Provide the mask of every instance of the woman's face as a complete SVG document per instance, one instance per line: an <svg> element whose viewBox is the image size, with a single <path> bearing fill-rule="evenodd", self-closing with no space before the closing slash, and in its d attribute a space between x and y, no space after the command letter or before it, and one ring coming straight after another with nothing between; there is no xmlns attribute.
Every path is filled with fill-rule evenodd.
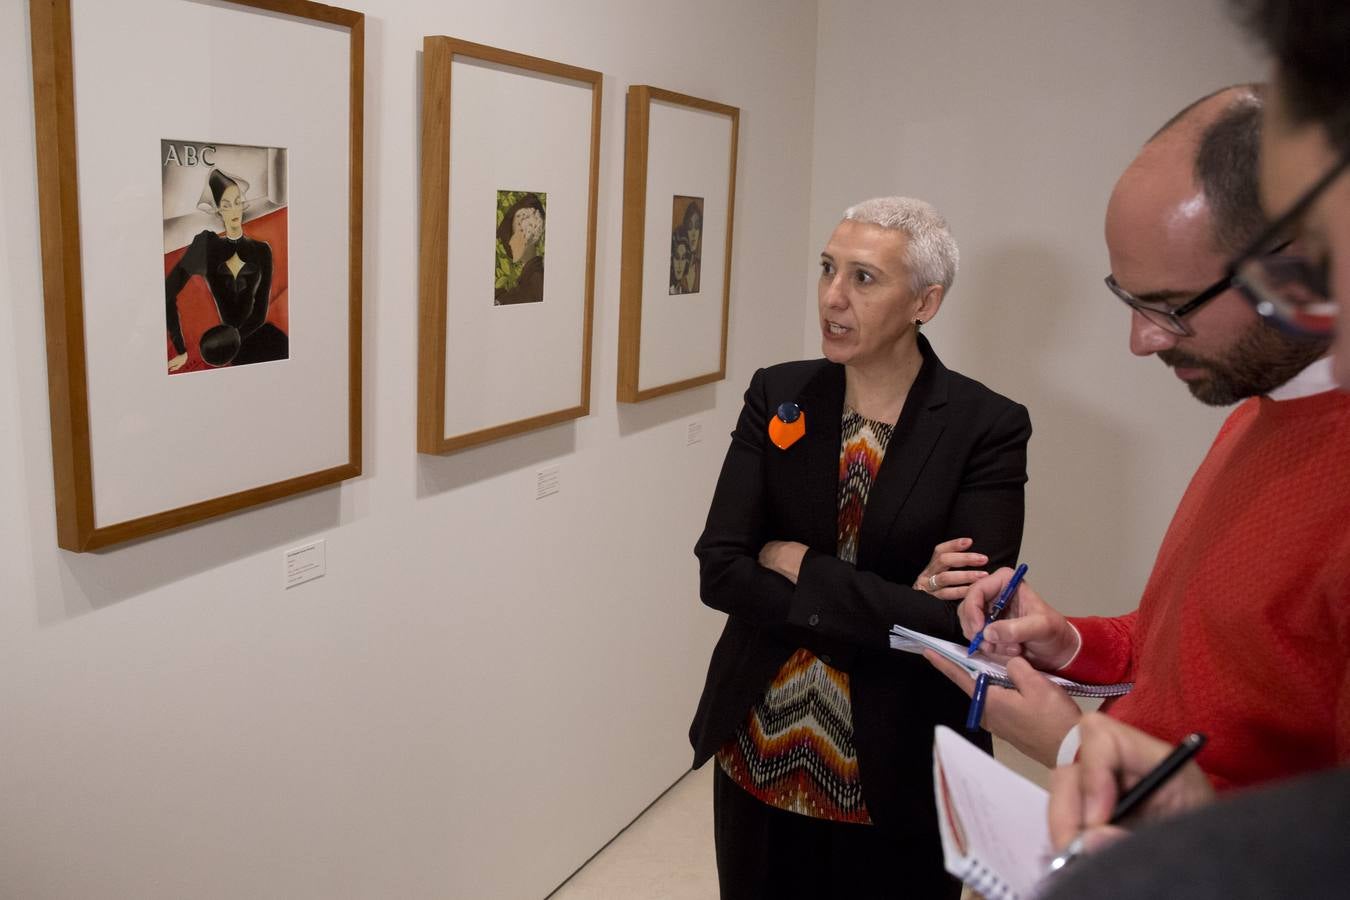
<svg viewBox="0 0 1350 900"><path fill-rule="evenodd" d="M912 290L906 255L908 239L902 232L845 219L835 230L821 254L821 272L818 287L818 302L823 354L832 361L856 367L895 359L902 341L910 335L920 302Z"/></svg>
<svg viewBox="0 0 1350 900"><path fill-rule="evenodd" d="M244 209L244 204L239 189L236 185L228 185L222 193L218 206L218 210L227 232L236 233L242 230L242 217Z"/></svg>
<svg viewBox="0 0 1350 900"><path fill-rule="evenodd" d="M674 249L672 258L674 274L676 279L680 280L684 278L687 271L689 258L689 250L686 244L682 243L678 243Z"/></svg>
<svg viewBox="0 0 1350 900"><path fill-rule="evenodd" d="M1322 125L1314 123L1293 124L1287 117L1278 76L1266 102L1261 155L1261 195L1266 212L1273 219L1293 207L1309 188L1340 160ZM1350 388L1350 174L1348 170L1324 190L1299 222L1297 235L1306 255L1313 260L1327 260L1330 299L1341 304L1334 348L1334 372L1342 388Z"/></svg>
<svg viewBox="0 0 1350 900"><path fill-rule="evenodd" d="M690 218L687 230L687 237L691 253L697 253L701 240L701 215L696 213Z"/></svg>

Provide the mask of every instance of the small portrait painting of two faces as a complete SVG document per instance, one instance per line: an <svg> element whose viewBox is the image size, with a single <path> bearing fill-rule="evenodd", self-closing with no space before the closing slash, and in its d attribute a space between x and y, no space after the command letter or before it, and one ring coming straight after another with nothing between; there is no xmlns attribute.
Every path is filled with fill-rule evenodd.
<svg viewBox="0 0 1350 900"><path fill-rule="evenodd" d="M704 209L704 198L691 196L675 195L673 201L669 288L669 295L694 294L699 293Z"/></svg>

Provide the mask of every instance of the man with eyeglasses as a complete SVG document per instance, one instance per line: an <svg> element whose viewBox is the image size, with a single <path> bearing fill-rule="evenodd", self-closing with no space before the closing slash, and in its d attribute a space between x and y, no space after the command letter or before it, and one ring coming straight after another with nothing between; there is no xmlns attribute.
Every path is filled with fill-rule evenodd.
<svg viewBox="0 0 1350 900"><path fill-rule="evenodd" d="M1325 336L1298 334L1261 316L1246 285L1252 272L1285 271L1302 250L1283 233L1270 233L1257 201L1256 172L1261 100L1249 86L1221 90L1186 109L1148 143L1118 182L1108 208L1106 232L1112 267L1108 285L1131 309L1130 350L1139 355L1157 354L1203 403L1226 404L1246 399L1228 419L1182 500L1161 547L1138 611L1123 616L1067 619L1024 583L1003 619L985 629L985 652L1008 663L1019 690L988 693L984 725L1048 766L1074 755L1079 708L1032 667L1092 683L1134 682L1134 691L1107 706L1107 716L1148 733L1163 747L1196 730L1210 737L1198 763L1216 788L1247 786L1331 766L1350 752L1350 694L1343 693L1350 649L1350 547L1336 546L1350 516L1350 468L1337 465L1350 441L1350 397L1333 390ZM985 612L1012 574L1006 568L973 585L961 607L962 626L970 636L984 625ZM973 683L959 668L933 661L969 693ZM1229 261L1254 246L1247 263L1234 269Z"/></svg>
<svg viewBox="0 0 1350 900"><path fill-rule="evenodd" d="M1336 331L1334 370L1341 387L1350 389L1350 316L1339 301L1350 296L1350 5L1329 0L1231 0L1255 34L1263 37L1277 60L1264 122L1260 184L1264 206L1277 216L1270 233L1299 239L1305 250L1300 259L1286 266L1271 266L1249 251L1233 265L1239 283L1263 315L1301 332L1324 335Z"/></svg>
<svg viewBox="0 0 1350 900"><path fill-rule="evenodd" d="M1264 318L1289 331L1323 336L1335 331L1334 370L1341 387L1350 390L1350 315L1340 301L1350 295L1350 4L1325 0L1229 0L1235 12L1272 53L1276 64L1263 132L1261 187L1264 205L1276 220L1230 267L1239 288ZM1151 817L1175 816L1065 871L1045 897L1066 900L1167 896L1241 898L1296 897L1309 899L1343 897L1350 874L1350 766L1345 765L1350 752L1342 735L1338 748L1341 768L1216 801L1194 764L1156 794L1144 810ZM1050 811L1051 832L1061 846L1086 830L1089 845L1103 843L1111 832L1102 826L1119 791L1132 786L1170 750L1170 746L1111 718L1097 717L1083 722L1083 746L1077 763L1055 772ZM1327 686L1326 717L1341 723L1350 722L1350 674ZM1296 238L1298 250L1277 261L1260 256L1259 247L1276 239ZM1350 642L1350 628L1331 614L1317 628L1326 641ZM1327 552L1339 558L1350 541L1350 530L1343 527L1327 536ZM1340 603L1350 602L1350 576L1340 585ZM1328 466L1347 468L1344 452Z"/></svg>
<svg viewBox="0 0 1350 900"><path fill-rule="evenodd" d="M1325 353L1326 340L1305 340L1264 324L1234 288L1228 261L1266 229L1259 203L1256 176L1261 101L1252 85L1222 90L1188 107L1153 137L1118 181L1107 209L1106 236L1113 271L1105 280L1111 292L1133 310L1129 349L1138 356L1154 354L1185 383L1196 398L1209 405L1226 405L1279 388ZM1289 242L1278 236L1260 247L1262 259L1278 260Z"/></svg>

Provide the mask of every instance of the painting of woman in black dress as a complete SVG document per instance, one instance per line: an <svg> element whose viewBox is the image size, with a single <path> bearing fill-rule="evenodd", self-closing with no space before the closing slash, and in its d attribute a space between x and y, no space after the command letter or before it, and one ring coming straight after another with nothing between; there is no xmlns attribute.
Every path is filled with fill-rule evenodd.
<svg viewBox="0 0 1350 900"><path fill-rule="evenodd" d="M169 374L288 359L289 355L288 312L286 305L286 208L284 204L284 150L164 141L161 146L165 171L165 295ZM184 189L199 178L201 185L195 212L184 212ZM269 193L251 192L251 182L241 169L268 183ZM183 247L187 228L208 224ZM226 162L238 163L240 168L226 168Z"/></svg>
<svg viewBox="0 0 1350 900"><path fill-rule="evenodd" d="M545 224L546 193L540 192L498 190L497 194L494 305L503 305L542 302L544 294Z"/></svg>
<svg viewBox="0 0 1350 900"><path fill-rule="evenodd" d="M705 198L675 195L673 199L671 255L669 290L670 295L698 293L700 289L703 207Z"/></svg>

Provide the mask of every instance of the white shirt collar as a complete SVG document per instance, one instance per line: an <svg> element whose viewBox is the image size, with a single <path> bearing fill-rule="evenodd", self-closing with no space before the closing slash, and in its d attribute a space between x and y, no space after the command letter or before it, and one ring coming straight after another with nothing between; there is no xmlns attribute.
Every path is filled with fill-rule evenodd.
<svg viewBox="0 0 1350 900"><path fill-rule="evenodd" d="M1319 359L1306 367L1288 381L1267 393L1268 398L1275 401L1286 401L1310 396L1337 389L1338 385L1332 374L1332 358L1328 356Z"/></svg>

